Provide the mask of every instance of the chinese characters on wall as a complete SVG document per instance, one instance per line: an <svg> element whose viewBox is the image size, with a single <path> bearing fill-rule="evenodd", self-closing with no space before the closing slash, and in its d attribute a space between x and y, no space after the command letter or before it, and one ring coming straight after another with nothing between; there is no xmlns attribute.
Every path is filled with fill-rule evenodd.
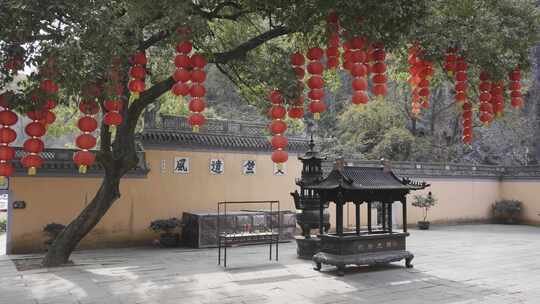
<svg viewBox="0 0 540 304"><path fill-rule="evenodd" d="M174 174L186 174L190 173L190 159L187 157L175 157L172 168ZM225 163L223 159L217 158L213 158L209 160L209 170L211 174L216 175L220 175L224 174ZM241 166L242 174L246 176L252 176L256 175L257 170L256 161L252 159L242 160ZM281 176L286 174L286 167L283 165L280 169L274 162L273 167L273 175L277 176ZM164 173L165 167L165 161L161 161L161 172Z"/></svg>
<svg viewBox="0 0 540 304"><path fill-rule="evenodd" d="M210 172L213 174L218 174L216 175L223 174L224 170L224 161L221 159L211 159L209 169L210 167Z"/></svg>
<svg viewBox="0 0 540 304"><path fill-rule="evenodd" d="M244 175L255 175L256 171L256 164L255 160L245 160L242 165L242 171Z"/></svg>
<svg viewBox="0 0 540 304"><path fill-rule="evenodd" d="M189 172L189 158L185 157L175 157L173 167L173 173L178 174L188 174Z"/></svg>

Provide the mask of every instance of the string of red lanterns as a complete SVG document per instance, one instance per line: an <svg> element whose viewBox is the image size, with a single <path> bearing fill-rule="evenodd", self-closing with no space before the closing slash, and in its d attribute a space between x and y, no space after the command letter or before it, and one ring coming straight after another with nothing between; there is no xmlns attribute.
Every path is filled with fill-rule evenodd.
<svg viewBox="0 0 540 304"><path fill-rule="evenodd" d="M383 99L387 94L387 79L386 72L387 68L385 63L386 55L384 48L384 44L381 42L371 44L372 48L371 57L374 62L370 69L372 76L372 81L374 84L372 87L372 92L374 96L378 99Z"/></svg>
<svg viewBox="0 0 540 304"><path fill-rule="evenodd" d="M179 28L177 32L181 40L176 45L176 54L174 62L176 69L172 76L176 83L171 89L172 93L179 98L181 104L184 97L190 95L190 89L191 73L192 65L190 55L192 51L193 47L191 42L188 37L191 31L186 28Z"/></svg>
<svg viewBox="0 0 540 304"><path fill-rule="evenodd" d="M97 121L93 116L99 113L100 108L95 98L100 95L95 92L90 95L84 93L86 99L81 101L79 105L79 109L84 115L78 120L78 127L83 133L76 138L76 146L82 150L76 152L72 158L79 169L79 173L83 174L86 173L89 167L95 163L95 155L90 150L96 146L96 139L92 133L97 129L98 125Z"/></svg>
<svg viewBox="0 0 540 304"><path fill-rule="evenodd" d="M123 118L121 112L123 108L123 103L121 97L123 94L123 86L120 84L119 59L114 59L112 67L110 71L110 82L107 88L107 93L108 99L104 103L104 107L106 111L105 115L103 117L103 123L111 128L119 126L123 122Z"/></svg>
<svg viewBox="0 0 540 304"><path fill-rule="evenodd" d="M516 69L510 72L509 75L509 80L510 82L509 87L511 100L511 104L513 108L519 108L523 106L523 100L521 90L521 72L519 68L516 68Z"/></svg>
<svg viewBox="0 0 540 304"><path fill-rule="evenodd" d="M457 58L458 60L457 53L458 49L456 48L449 48L444 58L444 64L443 69L447 72L448 76L453 77L453 76L457 69Z"/></svg>
<svg viewBox="0 0 540 304"><path fill-rule="evenodd" d="M130 58L130 62L132 66L129 72L131 79L128 84L128 88L131 94L130 97L130 102L139 99L140 93L145 92L145 85L146 69L147 59L146 55L144 51L138 51Z"/></svg>
<svg viewBox="0 0 540 304"><path fill-rule="evenodd" d="M361 37L354 37L350 40L350 44L349 51L350 55L347 56L348 62L351 62L350 70L352 78L351 85L353 90L352 103L356 105L360 105L367 104L369 99L367 92L368 86L367 78L368 73L368 69L366 64L367 60L367 55L364 49L365 48L366 40Z"/></svg>
<svg viewBox="0 0 540 304"><path fill-rule="evenodd" d="M491 88L491 84L489 75L484 70L480 73L479 92L480 92L479 99L479 119L483 125L488 125L493 119L493 115L494 111L491 103L492 97L491 92L490 94Z"/></svg>
<svg viewBox="0 0 540 304"><path fill-rule="evenodd" d="M288 153L284 150L288 144L288 139L283 135L287 129L287 125L284 120L286 113L284 106L284 99L281 93L277 90L272 90L269 95L270 100L272 105L269 111L269 115L272 120L269 129L273 136L271 140L271 143L273 150L271 158L280 170L283 168L283 164L288 160Z"/></svg>
<svg viewBox="0 0 540 304"><path fill-rule="evenodd" d="M307 66L307 70L310 76L307 83L310 90L308 93L308 97L311 101L308 108L311 113L313 113L315 120L319 120L321 113L326 110L326 106L323 100L324 96L324 80L322 76L324 70L324 66L321 62L324 52L321 48L317 47L311 47L307 53L307 57L310 61Z"/></svg>
<svg viewBox="0 0 540 304"><path fill-rule="evenodd" d="M0 181L3 181L4 178L12 176L14 171L12 161L15 157L15 148L8 146L16 140L18 134L11 127L16 124L18 120L17 114L10 109L11 97L9 93L4 93L0 95L0 107L3 109L0 113Z"/></svg>
<svg viewBox="0 0 540 304"><path fill-rule="evenodd" d="M505 89L504 82L502 81L499 81L492 83L491 96L491 102L494 114L497 117L501 117L504 113L504 97Z"/></svg>
<svg viewBox="0 0 540 304"><path fill-rule="evenodd" d="M189 105L189 109L191 113L188 120L189 124L192 126L193 132L199 132L201 126L206 122L206 118L202 113L206 107L204 97L206 93L206 89L204 85L204 82L206 78L206 73L204 69L207 64L206 58L200 54L196 53L191 56L191 63L193 67L191 78L192 84L190 91L191 99Z"/></svg>
<svg viewBox="0 0 540 304"><path fill-rule="evenodd" d="M23 148L26 154L21 160L22 165L28 170L28 175L34 175L37 173L37 169L41 168L43 164L43 160L40 154L44 149L44 144L40 137L44 136L46 132L45 126L41 121L44 117L44 112L40 109L36 109L28 112L27 113L28 118L32 121L26 125L25 129L25 133L30 137L23 143Z"/></svg>
<svg viewBox="0 0 540 304"><path fill-rule="evenodd" d="M290 61L297 78L298 97L290 102L290 104L288 112L288 116L293 119L299 119L304 117L304 92L304 82L303 82L305 74L304 66L305 64L305 59L303 54L299 52L296 52L291 55Z"/></svg>
<svg viewBox="0 0 540 304"><path fill-rule="evenodd" d="M455 99L456 103L461 104L465 104L468 100L468 96L467 92L468 88L468 76L467 72L468 68L468 64L466 63L465 58L461 56L457 58L456 62L455 83Z"/></svg>
<svg viewBox="0 0 540 304"><path fill-rule="evenodd" d="M462 109L463 109L462 114L462 119L463 135L462 139L463 143L468 145L472 144L473 132L472 134L473 128L472 117L472 105L468 100L463 104Z"/></svg>
<svg viewBox="0 0 540 304"><path fill-rule="evenodd" d="M326 64L327 64L327 68L331 70L336 69L339 65L339 60L340 50L339 52L340 39L339 35L340 27L339 17L335 11L329 13L327 20L327 26L329 34L327 47L326 50L326 55L327 59Z"/></svg>

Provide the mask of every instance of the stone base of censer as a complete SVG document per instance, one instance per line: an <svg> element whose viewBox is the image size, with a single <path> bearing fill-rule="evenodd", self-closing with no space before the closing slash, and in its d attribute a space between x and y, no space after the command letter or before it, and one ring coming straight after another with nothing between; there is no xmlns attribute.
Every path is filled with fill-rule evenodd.
<svg viewBox="0 0 540 304"><path fill-rule="evenodd" d="M321 242L319 238L315 236L310 237L312 238L307 238L299 236L297 238L296 236L297 248L297 254L298 258L312 260L313 256L320 251L320 244Z"/></svg>

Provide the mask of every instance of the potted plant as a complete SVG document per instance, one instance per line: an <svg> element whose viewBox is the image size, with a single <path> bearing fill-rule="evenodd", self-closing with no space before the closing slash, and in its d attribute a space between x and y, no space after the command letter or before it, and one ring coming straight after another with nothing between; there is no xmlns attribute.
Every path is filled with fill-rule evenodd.
<svg viewBox="0 0 540 304"><path fill-rule="evenodd" d="M517 200L502 200L500 201L496 201L492 206L492 211L495 221L500 223L507 224L518 224L523 210L522 202Z"/></svg>
<svg viewBox="0 0 540 304"><path fill-rule="evenodd" d="M44 242L47 251L49 246L53 243L57 236L65 229L65 225L53 222L46 225L43 229L44 234L49 238Z"/></svg>
<svg viewBox="0 0 540 304"><path fill-rule="evenodd" d="M423 219L422 221L418 221L417 226L420 229L425 230L429 229L430 223L431 222L427 221L428 213L429 209L435 205L437 201L435 197L433 196L431 192L429 192L427 196L417 195L415 195L412 204L415 207L422 208L423 210Z"/></svg>
<svg viewBox="0 0 540 304"><path fill-rule="evenodd" d="M182 226L181 220L174 218L168 219L161 219L153 221L150 225L150 229L156 232L160 232L159 244L164 247L174 247L179 245L180 241L180 234L179 230Z"/></svg>

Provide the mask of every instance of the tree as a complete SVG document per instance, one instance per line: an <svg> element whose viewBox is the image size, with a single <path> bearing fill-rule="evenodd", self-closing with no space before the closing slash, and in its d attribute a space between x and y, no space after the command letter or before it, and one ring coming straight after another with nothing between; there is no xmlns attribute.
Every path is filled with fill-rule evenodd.
<svg viewBox="0 0 540 304"><path fill-rule="evenodd" d="M149 58L147 88L136 101L125 88L122 99L128 104L123 110L124 121L113 134L107 125L101 124L97 160L105 170L101 186L89 204L60 234L53 243L43 261L43 266L54 266L66 263L78 243L100 220L120 196L119 185L123 176L138 163L135 148L135 131L142 113L153 104L158 103L174 83L171 64L166 58L172 59L177 28L191 27L191 37L198 52L202 53L239 88L244 98L263 109L266 103L263 98L269 88L279 88L288 98L297 95L294 72L289 66L289 55L294 50L304 50L309 46L322 45L326 39L325 18L332 9L340 16L341 26L348 32L366 36L371 41L383 41L388 52L399 58L411 42L420 42L434 60L441 58L449 45L457 45L467 52L467 57L476 68L485 68L501 79L517 64L526 69L528 49L537 41L538 13L532 1L488 0L432 1L382 0L354 1L295 0L291 1L253 1L245 0L227 1L207 0L189 1L167 0L162 1L126 0L63 0L41 1L3 1L0 5L0 53L4 62L17 57L35 71L24 86L13 96L17 111L23 113L39 105L27 98L40 81L40 70L48 59L54 58L56 70L60 71L55 80L61 85L60 100L62 104L73 107L80 99L82 89L89 81L100 86L106 85L111 62L116 58L123 83L128 83L129 57L138 51L144 51ZM11 81L12 76L5 66L1 69L2 87ZM104 93L99 98L101 105L106 97Z"/></svg>

